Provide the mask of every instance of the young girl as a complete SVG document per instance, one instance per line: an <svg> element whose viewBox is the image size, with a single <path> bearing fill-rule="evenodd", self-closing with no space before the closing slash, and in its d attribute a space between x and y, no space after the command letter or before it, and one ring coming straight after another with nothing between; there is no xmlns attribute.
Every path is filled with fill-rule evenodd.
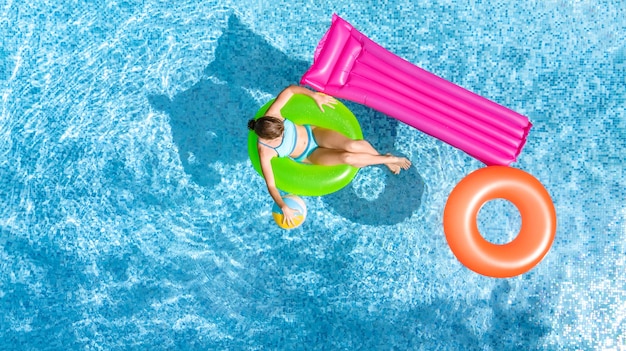
<svg viewBox="0 0 626 351"><path fill-rule="evenodd" d="M261 168L270 195L283 212L284 220L287 224L293 225L294 211L286 205L275 185L275 181L270 160L274 157L289 157L298 162L320 165L329 165L346 164L359 168L371 165L384 164L396 175L403 169L407 170L411 164L407 158L390 155L382 155L374 149L370 143L364 140L353 140L336 131L311 125L298 125L285 118L281 115L281 110L294 94L302 94L311 97L323 113L325 105L331 108L337 103L336 99L328 95L314 92L301 86L291 85L281 92L267 110L266 115L256 120L252 119L248 121L248 128L254 131L258 137L257 145Z"/></svg>

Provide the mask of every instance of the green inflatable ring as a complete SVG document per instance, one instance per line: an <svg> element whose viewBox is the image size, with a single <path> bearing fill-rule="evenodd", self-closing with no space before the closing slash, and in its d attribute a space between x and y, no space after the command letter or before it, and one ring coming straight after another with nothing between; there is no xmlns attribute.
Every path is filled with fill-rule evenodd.
<svg viewBox="0 0 626 351"><path fill-rule="evenodd" d="M287 157L274 157L271 162L277 188L288 193L305 196L321 196L336 192L350 183L356 174L358 169L349 165L323 166L298 163ZM338 131L352 139L359 140L363 138L360 126L355 116L346 106L339 102L332 108L325 106L325 112L321 112L316 103L309 97L297 94L292 97L280 112L283 116L297 124L309 124ZM248 151L251 162L256 171L262 175L257 146L258 136L251 130L248 136ZM257 111L255 119L262 117L274 100L270 100Z"/></svg>

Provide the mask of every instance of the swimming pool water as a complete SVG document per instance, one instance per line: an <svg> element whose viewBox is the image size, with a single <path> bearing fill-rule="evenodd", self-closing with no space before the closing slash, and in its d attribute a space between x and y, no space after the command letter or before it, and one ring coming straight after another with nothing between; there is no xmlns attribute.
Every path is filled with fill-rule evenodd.
<svg viewBox="0 0 626 351"><path fill-rule="evenodd" d="M346 2L262 1L7 1L0 3L0 263L0 350L534 350L626 350L626 226L624 159L626 155L626 73L625 8L621 1L350 1ZM381 151L409 156L414 167L397 177L378 166L361 170L350 186L330 196L305 198L309 216L299 229L285 232L272 223L270 197L247 159L245 122L261 105L288 84L296 83L311 63L315 47L329 25L334 11L382 46L421 67L528 116L534 126L518 162L512 165L536 176L554 198L558 220L556 239L547 257L532 271L509 280L479 276L461 265L448 249L440 221L448 193L467 174L483 165L462 152L365 107L346 102L359 119L366 138ZM521 224L510 204L494 201L480 211L479 224L493 242L514 236Z"/></svg>

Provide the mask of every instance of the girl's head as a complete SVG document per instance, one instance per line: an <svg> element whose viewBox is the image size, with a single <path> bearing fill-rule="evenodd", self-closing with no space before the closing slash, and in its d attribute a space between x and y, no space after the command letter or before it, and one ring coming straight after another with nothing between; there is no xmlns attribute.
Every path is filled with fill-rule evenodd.
<svg viewBox="0 0 626 351"><path fill-rule="evenodd" d="M255 120L253 119L248 121L248 128L256 133L258 137L269 140L271 140L279 137L283 134L284 128L283 120L279 118L268 116L264 116Z"/></svg>

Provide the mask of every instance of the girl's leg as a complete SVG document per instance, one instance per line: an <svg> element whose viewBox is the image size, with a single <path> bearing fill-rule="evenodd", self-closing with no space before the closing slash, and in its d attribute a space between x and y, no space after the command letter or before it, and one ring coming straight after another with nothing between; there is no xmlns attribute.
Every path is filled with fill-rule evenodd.
<svg viewBox="0 0 626 351"><path fill-rule="evenodd" d="M403 169L407 170L411 164L409 160L403 157L398 157L391 155L375 155L364 153L357 153L341 150L319 147L308 156L308 159L311 163L321 165L330 165L347 164L359 168L372 165L383 164L387 166L394 174L398 174L402 168Z"/></svg>
<svg viewBox="0 0 626 351"><path fill-rule="evenodd" d="M408 159L391 155L382 155L368 142L364 140L353 140L336 131L319 127L313 127L313 133L317 143L320 147L313 152L308 158L312 163L325 165L348 164L360 168L371 165L380 164L385 164L394 174L398 174L401 169L408 169L411 164Z"/></svg>
<svg viewBox="0 0 626 351"><path fill-rule="evenodd" d="M319 146L330 149L334 149L357 153L364 153L374 155L381 155L370 143L365 140L353 140L336 131L319 127L313 127L313 132L315 139Z"/></svg>

